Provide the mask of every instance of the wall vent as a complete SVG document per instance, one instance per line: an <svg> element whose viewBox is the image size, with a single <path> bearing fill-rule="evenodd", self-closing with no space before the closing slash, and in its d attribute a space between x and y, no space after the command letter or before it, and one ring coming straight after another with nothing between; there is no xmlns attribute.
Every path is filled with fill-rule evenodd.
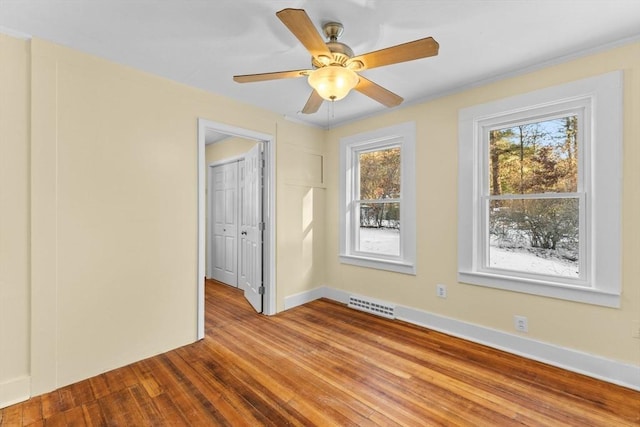
<svg viewBox="0 0 640 427"><path fill-rule="evenodd" d="M389 304L364 297L356 296L349 296L349 300L348 307L369 313L392 319L396 318L395 317L395 307Z"/></svg>

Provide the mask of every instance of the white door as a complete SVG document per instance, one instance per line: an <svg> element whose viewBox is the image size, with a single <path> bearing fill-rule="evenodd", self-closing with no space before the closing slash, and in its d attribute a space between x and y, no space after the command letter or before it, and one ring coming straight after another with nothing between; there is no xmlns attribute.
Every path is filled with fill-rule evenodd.
<svg viewBox="0 0 640 427"><path fill-rule="evenodd" d="M239 256L239 286L244 292L245 297L257 312L262 312L263 299L262 270L263 219L262 208L263 164L262 156L263 143L260 142L246 154L242 175L240 179L242 191L240 207L241 211L239 243L240 247Z"/></svg>
<svg viewBox="0 0 640 427"><path fill-rule="evenodd" d="M212 277L217 280L238 287L237 263L238 207L238 166L237 161L229 164L217 166L212 168L211 210L213 219L212 266Z"/></svg>

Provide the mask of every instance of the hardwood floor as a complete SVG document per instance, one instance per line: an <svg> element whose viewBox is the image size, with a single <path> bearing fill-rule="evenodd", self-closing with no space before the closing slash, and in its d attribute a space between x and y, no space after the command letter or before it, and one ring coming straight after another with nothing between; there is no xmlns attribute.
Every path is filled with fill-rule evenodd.
<svg viewBox="0 0 640 427"><path fill-rule="evenodd" d="M582 376L398 321L391 321L355 311L328 300L318 300L272 317L256 315L236 289L209 281L206 291L206 339L199 342L69 386L0 411L0 426L206 426L210 425L251 426L317 425L324 426L426 426L449 425L478 426L621 426L640 425L640 393Z"/></svg>

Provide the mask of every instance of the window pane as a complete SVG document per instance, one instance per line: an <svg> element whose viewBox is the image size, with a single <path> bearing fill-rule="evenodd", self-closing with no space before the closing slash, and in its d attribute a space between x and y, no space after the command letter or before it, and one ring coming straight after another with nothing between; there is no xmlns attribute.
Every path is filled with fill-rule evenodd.
<svg viewBox="0 0 640 427"><path fill-rule="evenodd" d="M400 147L395 147L381 150L359 153L358 157L360 174L360 199L365 200L372 200L386 198L400 198Z"/></svg>
<svg viewBox="0 0 640 427"><path fill-rule="evenodd" d="M491 200L489 207L489 229L490 235L489 258L489 267L540 274L575 278L579 278L579 198L562 198L553 199Z"/></svg>
<svg viewBox="0 0 640 427"><path fill-rule="evenodd" d="M386 255L400 256L400 203L364 203L360 205L360 217L358 245L357 251Z"/></svg>
<svg viewBox="0 0 640 427"><path fill-rule="evenodd" d="M578 160L578 142L577 138L578 118L576 115L489 131L489 186L491 195L514 194L528 194L552 192L560 193L567 192L577 192Z"/></svg>

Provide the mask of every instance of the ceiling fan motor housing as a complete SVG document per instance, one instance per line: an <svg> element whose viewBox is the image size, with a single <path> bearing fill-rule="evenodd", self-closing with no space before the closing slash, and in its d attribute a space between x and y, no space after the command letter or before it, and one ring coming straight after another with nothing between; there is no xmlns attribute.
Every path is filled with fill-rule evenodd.
<svg viewBox="0 0 640 427"><path fill-rule="evenodd" d="M346 61L353 57L353 52L351 48L347 45L343 43L335 41L336 42L326 42L327 46L332 53L332 58L329 58L326 62L322 62L323 57L319 60L315 58L312 58L312 64L315 68L319 68L323 67L327 65L340 65L345 66Z"/></svg>
<svg viewBox="0 0 640 427"><path fill-rule="evenodd" d="M312 64L314 68L321 68L328 65L339 65L344 66L349 59L354 56L352 49L347 45L337 41L338 37L343 33L343 26L341 23L333 22L329 22L323 25L323 31L325 35L329 40L326 44L332 54L332 58L312 58Z"/></svg>

